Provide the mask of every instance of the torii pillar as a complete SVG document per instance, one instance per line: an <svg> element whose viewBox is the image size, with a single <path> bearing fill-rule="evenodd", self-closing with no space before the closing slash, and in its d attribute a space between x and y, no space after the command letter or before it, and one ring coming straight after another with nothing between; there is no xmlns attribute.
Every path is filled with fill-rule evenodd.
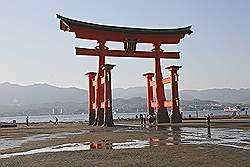
<svg viewBox="0 0 250 167"><path fill-rule="evenodd" d="M155 114L154 111L153 104L152 106L153 98L153 85L152 87L151 83L153 79L154 73L147 73L142 75L146 77L147 87L147 102L148 114L152 116Z"/></svg>
<svg viewBox="0 0 250 167"><path fill-rule="evenodd" d="M95 115L96 117L94 105L95 103L95 88L94 84L96 73L94 72L90 72L85 74L86 75L87 75L89 79L89 86L88 101L88 105L89 121L89 125L93 125L95 121Z"/></svg>
<svg viewBox="0 0 250 167"><path fill-rule="evenodd" d="M102 68L104 71L103 83L104 85L104 117L104 122L103 126L110 126L108 127L114 126L113 120L112 107L112 97L111 80L111 71L115 65L108 64L104 64Z"/></svg>
<svg viewBox="0 0 250 167"><path fill-rule="evenodd" d="M180 107L179 93L178 90L178 76L177 71L183 66L169 66L171 67L166 67L167 70L170 71L171 79L171 97L172 109L171 122L174 123L181 123L182 121L182 120L179 107Z"/></svg>
<svg viewBox="0 0 250 167"><path fill-rule="evenodd" d="M99 44L95 49L97 50L99 54L98 71L96 78L95 96L95 107L96 113L94 125L102 126L104 122L104 111L102 107L101 106L102 101L103 103L104 97L103 86L101 83L101 78L104 76L104 72L102 68L105 63L105 53L104 53L107 48L105 45L106 41L100 40L98 40L98 44Z"/></svg>
<svg viewBox="0 0 250 167"><path fill-rule="evenodd" d="M167 107L164 106L164 105L166 98L165 99L164 85L162 81L163 79L161 71L160 57L159 55L164 51L160 48L161 44L159 43L154 43L154 47L156 47L152 50L155 55L156 55L155 60L155 75L154 73L156 96L156 107L155 105L156 111L156 122L159 123L169 123L170 121L168 114Z"/></svg>

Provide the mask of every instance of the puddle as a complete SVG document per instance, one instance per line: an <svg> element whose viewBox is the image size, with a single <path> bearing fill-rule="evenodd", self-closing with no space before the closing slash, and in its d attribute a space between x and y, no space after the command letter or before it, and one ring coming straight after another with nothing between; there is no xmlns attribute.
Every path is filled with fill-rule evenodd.
<svg viewBox="0 0 250 167"><path fill-rule="evenodd" d="M39 134L31 136L25 137L23 137L19 139L14 139L8 138L4 139L0 139L0 150L9 149L9 148L13 148L21 146L21 145L29 142L38 141L46 140L51 139L58 139L65 138L69 136L77 135L82 134L89 133L89 131L85 130L84 131L78 132L65 132L49 134Z"/></svg>
<svg viewBox="0 0 250 167"><path fill-rule="evenodd" d="M210 135L207 134L208 131L207 128L192 128L184 127L180 129L182 131L181 136L181 143L185 142L187 144L211 144L227 146L248 150L250 150L250 140L249 142L250 136L250 131L246 130L235 129L217 128L215 128L210 130Z"/></svg>
<svg viewBox="0 0 250 167"><path fill-rule="evenodd" d="M68 151L83 151L99 149L138 149L148 147L157 147L165 145L191 144L195 144L199 145L204 144L208 144L219 145L237 148L241 149L250 150L250 131L248 130L235 129L219 128L215 128L209 129L205 128L183 127L168 126L164 127L129 127L117 128L110 131L117 132L122 132L127 131L132 133L135 132L142 132L148 134L149 138L146 140L134 140L128 141L121 143L116 143L106 140L94 142L75 143L71 143L37 149L31 150L26 152L22 152L9 154L0 154L0 158L8 158L13 156L30 155L40 153L46 153ZM76 133L68 133L46 134L42 134L29 137L26 137L25 140L0 140L0 146L4 148L4 143L10 144L5 147L11 148L19 146L25 142L40 140L45 140L53 138L64 138L71 135L89 133L95 133L95 131L92 132L88 131L83 131ZM150 137L151 134L156 131L161 134L161 138Z"/></svg>
<svg viewBox="0 0 250 167"><path fill-rule="evenodd" d="M61 152L70 151L83 151L99 149L124 149L139 148L143 148L151 145L149 143L148 141L133 140L131 141L120 143L112 143L108 141L101 141L93 143L92 142L78 143L73 143L65 144L49 147L42 148L40 149L36 149L24 152L13 153L9 154L0 154L0 158L9 158L15 156L34 155L32 154L45 153Z"/></svg>

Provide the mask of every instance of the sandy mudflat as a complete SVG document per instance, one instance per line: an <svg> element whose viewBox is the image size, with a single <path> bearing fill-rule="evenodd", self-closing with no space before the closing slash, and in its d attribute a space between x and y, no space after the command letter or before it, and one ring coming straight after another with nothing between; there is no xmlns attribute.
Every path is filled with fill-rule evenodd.
<svg viewBox="0 0 250 167"><path fill-rule="evenodd" d="M225 146L210 144L183 144L167 145L163 143L157 146L153 146L137 149L122 149L118 150L108 149L99 149L84 151L56 152L54 153L44 153L22 156L16 156L4 159L0 159L0 166L30 166L34 167L39 166L211 166L250 166L250 150ZM28 127L21 125L15 128L0 128L0 139L5 139L9 138L18 140L30 136L45 134L60 134L64 132L68 132L72 133L61 138L52 138L41 140L42 141L36 140L27 142L18 147L6 149L0 149L0 154L3 155L3 154L20 152L63 144L72 143L94 142L102 140L108 140L112 142L124 142L130 140L149 140L149 138L157 139L168 138L179 141L165 131L148 130L142 131L127 129L123 127L105 128L107 127L91 127L84 124L76 123L64 123L57 125L44 123L39 124L34 124ZM220 122L212 124L214 126L229 128L240 128L249 132L250 122L245 120L241 121L238 120L238 123L232 124ZM189 126L201 127L205 126L204 123L185 122L182 126ZM121 122L125 124L130 122Z"/></svg>
<svg viewBox="0 0 250 167"><path fill-rule="evenodd" d="M40 166L211 166L249 166L250 162L249 158L250 156L249 151L240 150L228 147L206 146L176 145L178 146L174 146L154 147L142 149L118 150L106 150L84 151L54 153L34 154L36 155L15 157L7 159L1 159L1 166L29 166L33 167Z"/></svg>

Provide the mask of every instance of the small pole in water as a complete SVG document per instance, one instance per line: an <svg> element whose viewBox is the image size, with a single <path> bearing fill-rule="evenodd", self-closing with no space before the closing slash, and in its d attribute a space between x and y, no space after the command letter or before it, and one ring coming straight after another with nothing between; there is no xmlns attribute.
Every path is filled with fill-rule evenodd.
<svg viewBox="0 0 250 167"><path fill-rule="evenodd" d="M208 114L207 118L207 122L208 134L208 138L211 138L210 123L210 115Z"/></svg>

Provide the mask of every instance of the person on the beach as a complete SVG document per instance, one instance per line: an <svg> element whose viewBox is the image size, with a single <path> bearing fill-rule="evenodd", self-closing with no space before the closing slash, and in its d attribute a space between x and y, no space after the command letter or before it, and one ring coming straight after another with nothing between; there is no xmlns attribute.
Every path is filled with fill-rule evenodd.
<svg viewBox="0 0 250 167"><path fill-rule="evenodd" d="M29 117L27 115L26 120L26 125L29 126Z"/></svg>
<svg viewBox="0 0 250 167"><path fill-rule="evenodd" d="M143 119L143 124L146 124L146 119L147 117L145 113Z"/></svg>
<svg viewBox="0 0 250 167"><path fill-rule="evenodd" d="M149 114L148 119L149 123L151 124L155 123L155 114Z"/></svg>
<svg viewBox="0 0 250 167"><path fill-rule="evenodd" d="M140 117L141 125L143 125L143 114L140 114Z"/></svg>
<svg viewBox="0 0 250 167"><path fill-rule="evenodd" d="M207 120L207 124L209 128L210 126L210 115L208 113Z"/></svg>
<svg viewBox="0 0 250 167"><path fill-rule="evenodd" d="M154 113L153 118L153 124L156 124L156 115Z"/></svg>
<svg viewBox="0 0 250 167"><path fill-rule="evenodd" d="M58 119L55 115L55 124L58 124Z"/></svg>
<svg viewBox="0 0 250 167"><path fill-rule="evenodd" d="M149 116L149 118L148 119L150 124L153 123L153 117L150 113Z"/></svg>

